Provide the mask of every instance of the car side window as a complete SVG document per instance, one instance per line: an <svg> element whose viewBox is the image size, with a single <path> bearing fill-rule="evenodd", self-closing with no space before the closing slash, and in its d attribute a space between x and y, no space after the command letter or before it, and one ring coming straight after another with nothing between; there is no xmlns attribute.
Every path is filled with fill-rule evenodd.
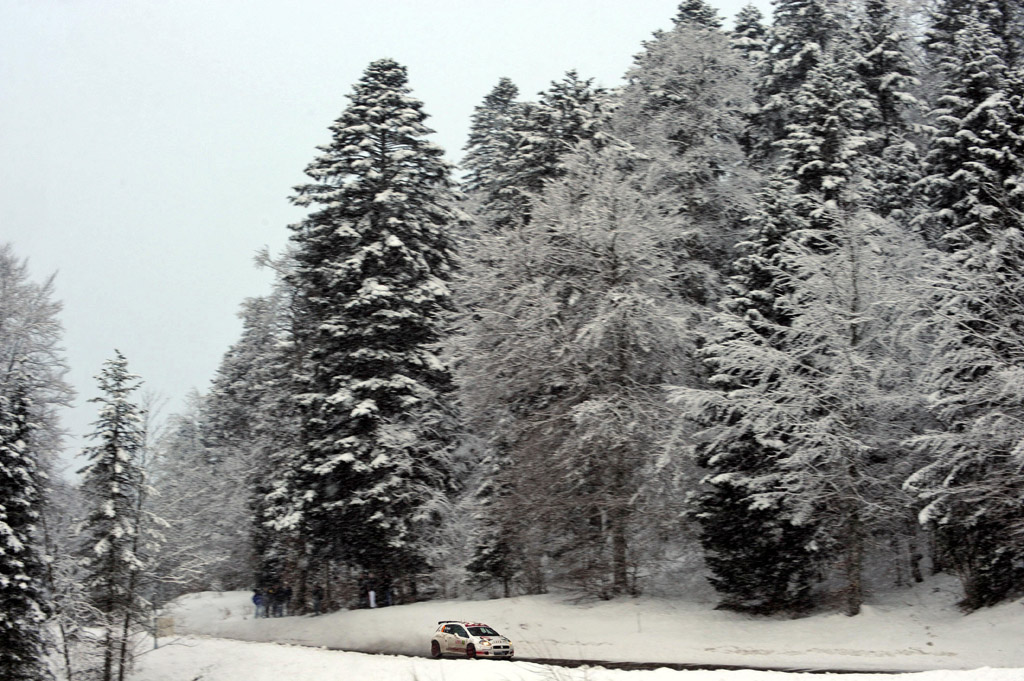
<svg viewBox="0 0 1024 681"><path fill-rule="evenodd" d="M464 638L468 638L466 631L460 626L452 626L452 632L458 636Z"/></svg>

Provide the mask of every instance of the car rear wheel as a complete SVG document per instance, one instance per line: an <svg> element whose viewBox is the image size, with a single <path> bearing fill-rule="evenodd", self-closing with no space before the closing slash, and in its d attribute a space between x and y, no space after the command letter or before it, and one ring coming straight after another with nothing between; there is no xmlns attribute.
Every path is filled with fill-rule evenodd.
<svg viewBox="0 0 1024 681"><path fill-rule="evenodd" d="M431 643L431 658L437 659L441 657L441 652L439 643L434 639Z"/></svg>
<svg viewBox="0 0 1024 681"><path fill-rule="evenodd" d="M475 648L473 644L468 644L466 650L466 655L468 659L476 659L477 656Z"/></svg>

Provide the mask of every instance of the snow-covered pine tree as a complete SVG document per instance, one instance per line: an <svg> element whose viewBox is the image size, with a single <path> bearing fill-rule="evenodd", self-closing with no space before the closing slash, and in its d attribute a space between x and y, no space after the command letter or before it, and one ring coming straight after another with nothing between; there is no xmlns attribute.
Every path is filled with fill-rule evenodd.
<svg viewBox="0 0 1024 681"><path fill-rule="evenodd" d="M834 204L821 206L832 222L827 249L788 238L780 247L777 276L788 282L789 292L775 303L786 310L783 322L765 320L754 329L741 315L726 313L719 318L721 332L710 348L718 373L714 379L727 390L676 390L674 397L694 412L715 415L702 454L714 471L708 480L725 502L745 502L734 522L758 538L769 532L802 540L818 557L812 562L825 567L837 556L847 615L858 614L864 596L863 565L872 538L904 512L899 463L908 419L915 414L913 344L908 341L911 321L903 312L914 308L915 277L923 264L923 243L908 247L908 238L896 225L865 212L844 215ZM793 555L774 547L783 561L770 554L769 582L758 589L741 574L718 572L716 586L733 586L726 593L766 604L765 586L775 585L782 568L798 569L790 579L805 578L808 565L791 564ZM743 463L743 443L771 459L745 469L716 460L718 456ZM758 539L740 557L747 560L766 548L766 541ZM777 509L791 523L789 528L764 511ZM718 567L724 549L716 542L711 567ZM763 515L769 522L758 530L752 523ZM725 576L734 580L741 588L722 583ZM722 527L726 521L720 518L709 528Z"/></svg>
<svg viewBox="0 0 1024 681"><path fill-rule="evenodd" d="M846 3L842 0L778 0L774 3L773 20L768 32L768 56L763 62L755 93L759 108L752 118L750 135L750 149L753 159L760 162L770 161L776 157L774 143L786 136L791 117L793 98L835 40L843 40L848 28L842 19Z"/></svg>
<svg viewBox="0 0 1024 681"><path fill-rule="evenodd" d="M61 433L57 409L68 404L75 393L65 379L68 368L61 343L63 331L59 317L62 305L54 299L54 275L36 283L31 278L27 261L17 257L12 247L4 242L0 247L0 394L4 391L16 374L28 392L28 397L33 409L31 420L34 425L31 448L39 454L39 463L48 469L49 460L61 450Z"/></svg>
<svg viewBox="0 0 1024 681"><path fill-rule="evenodd" d="M491 136L500 144L486 147L492 157L487 161L494 170L487 193L470 187L470 196L478 200L474 217L480 225L508 229L530 221L533 202L544 187L564 174L563 160L579 142L600 136L606 117L603 104L607 94L571 70L561 81L553 82L548 90L540 94L539 102L519 103L510 101L511 91L507 86L501 89L509 105L501 107L504 116ZM470 570L480 581L501 583L503 589L510 592L514 582L522 583L529 592L544 590L543 580L536 564L526 558L523 545L514 543L530 532L524 523L524 531L500 534L481 524L475 543L474 556L468 563ZM479 517L493 517L496 508L507 495L514 493L510 482L503 479L509 465L509 448L488 436L481 463L494 473L483 477L494 481L485 482L474 491ZM487 245L474 244L472 255L465 259L478 274L489 266L483 261L490 258ZM466 163L477 164L484 159L467 156ZM485 150L485 144L479 143L474 149Z"/></svg>
<svg viewBox="0 0 1024 681"><path fill-rule="evenodd" d="M469 136L464 148L465 154L460 165L467 171L464 181L465 191L478 202L476 217L490 226L500 228L525 211L524 207L515 205L514 199L522 195L505 190L505 167L519 142L519 136L514 127L517 120L521 120L521 111L524 105L516 101L519 93L518 88L507 78L502 78L476 109L471 119Z"/></svg>
<svg viewBox="0 0 1024 681"><path fill-rule="evenodd" d="M507 445L493 438L479 464L479 470L488 471L476 488L471 490L476 507L472 557L465 567L475 580L485 585L495 584L500 585L503 596L507 598L514 595L514 585L527 562L524 551L526 528L504 514L504 509L514 509L515 505L512 498L516 489L515 476L512 472L513 461ZM492 519L501 517L510 519L500 524L494 523ZM515 530L510 532L510 525Z"/></svg>
<svg viewBox="0 0 1024 681"><path fill-rule="evenodd" d="M881 216L893 219L909 228L911 219L917 215L911 193L908 197L908 191L920 178L921 154L917 144L922 105L913 93L919 86L910 54L911 47L909 37L900 27L900 19L890 0L866 0L857 30L858 71L874 104L875 114L866 129L872 138L867 152L875 158L866 168L872 189L866 196L874 212Z"/></svg>
<svg viewBox="0 0 1024 681"><path fill-rule="evenodd" d="M908 479L907 486L926 504L920 518L937 532L943 566L956 572L964 588L963 606L972 609L989 606L1019 594L1024 580L1024 544L1020 539L1024 521L1020 500L1024 494L1024 477L1021 473L1024 407L1018 390L1024 332L1020 312L1024 303L1024 288L1017 273L1024 262L1024 238L1018 225L984 243L953 255L948 270L930 292L939 293L936 313L928 334L934 350L926 377L926 387L935 389L930 408L944 428L914 440L930 462Z"/></svg>
<svg viewBox="0 0 1024 681"><path fill-rule="evenodd" d="M213 451L216 459L231 458L246 482L249 498L253 583L260 590L281 584L305 557L297 548L297 539L287 520L294 511L291 464L302 441L300 405L294 396L302 388L297 382L308 373L303 368L307 359L296 339L298 291L285 280L293 271L295 264L291 250L274 259L265 249L257 258L258 264L271 270L275 277L271 292L267 296L246 300L239 311L244 323L241 337L224 355L204 404L201 418L203 445ZM336 604L330 583L324 582L325 608ZM312 585L300 583L294 591L299 604L304 603L304 590Z"/></svg>
<svg viewBox="0 0 1024 681"><path fill-rule="evenodd" d="M88 515L81 521L82 545L79 552L83 574L83 581L99 619L95 624L103 651L102 667L98 672L102 681L123 681L132 663L133 635L139 625L147 622L149 613L139 590L146 564L140 552L142 537L142 509L146 482L140 461L146 441L143 411L133 399L133 394L140 384L138 377L128 372L127 359L116 350L114 357L106 362L97 379L102 394L90 401L100 406L94 432L89 437L98 443L84 449L82 454L89 462L80 471Z"/></svg>
<svg viewBox="0 0 1024 681"><path fill-rule="evenodd" d="M766 55L768 47L768 29L764 26L764 14L754 4L748 4L741 8L735 17L733 27L730 33L732 47L740 52L750 63L755 69L759 67Z"/></svg>
<svg viewBox="0 0 1024 681"><path fill-rule="evenodd" d="M1000 220L1014 218L1000 209L1010 197L1005 182L1016 174L1015 131L1008 126L1008 117L1014 114L1007 108L1011 98L1018 95L1019 78L1007 65L1005 43L984 19L991 13L990 0L986 0L965 16L956 18L962 28L956 32L951 44L932 45L943 75L943 85L931 115L936 127L925 161L921 186L926 204L918 222L924 232L936 240L943 240L954 249L987 239L992 231L1001 229Z"/></svg>
<svg viewBox="0 0 1024 681"><path fill-rule="evenodd" d="M247 447L253 442L260 413L256 406L267 391L263 384L269 361L276 349L280 333L280 293L276 290L272 295L245 299L238 314L243 326L240 338L224 354L211 383L210 392L202 407L202 444L212 450L230 450ZM214 458L230 456L240 452L213 453Z"/></svg>
<svg viewBox="0 0 1024 681"><path fill-rule="evenodd" d="M792 92L787 136L779 141L780 162L760 196L760 205L749 221L751 233L736 264L735 291L723 306L741 322L729 323L724 339L708 347L704 354L715 372L714 382L727 391L751 387L747 380L766 381L757 389L770 391L775 383L790 379L785 373L796 365L747 376L732 375L730 353L747 351L738 339L757 339L767 354L787 350L786 326L805 312L783 302L791 298L796 278L783 255L795 245L823 255L835 251L835 215L854 215L859 195L853 191L870 140L865 130L874 112L843 41L834 36L835 46L816 57L818 63L806 73L806 81ZM758 611L784 610L807 606L812 578L835 557L826 550L841 545L841 541L826 541L827 530L836 529L812 515L798 513L799 497L773 497L768 504L761 495L766 480L781 480L782 469L792 453L784 436L763 437L756 402L745 403L742 409L723 410L718 402L697 400L687 402L687 416L703 427L725 429L713 442L698 447L698 462L709 470L705 490L697 499L696 510L715 583L727 606ZM764 525L758 541L747 545L739 537L759 524Z"/></svg>
<svg viewBox="0 0 1024 681"><path fill-rule="evenodd" d="M1008 67L1007 58L1012 51L1003 34L1006 21L1004 2L978 2L962 15L944 17L956 3L941 4L929 45L942 69L943 87L934 113L937 131L927 156L923 184L927 206L921 222L949 248L949 265L932 291L935 314L929 337L933 350L923 391L933 396L932 410L944 429L915 441L932 460L907 482L927 505L921 517L935 526L947 565L956 570L964 586L966 608L990 605L1019 592L1024 575L1024 544L1017 539L1024 517L1018 504L1024 485L1020 472L1022 430L1019 424L1022 413L1017 386L1024 330L1020 325L1022 294L1019 273L1024 263L1024 107L1024 83L1019 70Z"/></svg>
<svg viewBox="0 0 1024 681"><path fill-rule="evenodd" d="M678 5L677 13L673 20L676 25L687 24L713 29L720 29L722 24L716 9L704 0L684 0Z"/></svg>
<svg viewBox="0 0 1024 681"><path fill-rule="evenodd" d="M503 173L497 178L499 204L508 208L509 216L497 216L506 224L529 219L532 196L542 191L546 183L563 175L562 160L578 142L598 138L606 121L604 101L608 94L601 88L594 87L592 79L582 79L576 71L568 71L562 80L553 82L547 90L541 93L538 101L516 107L511 125L515 133L512 154L505 160Z"/></svg>
<svg viewBox="0 0 1024 681"><path fill-rule="evenodd" d="M646 175L634 172L638 159L626 146L610 143L599 145L582 144L562 161L565 174L534 201L534 216L528 224L482 239L484 269L467 271L467 293L473 302L458 350L463 359L458 373L466 410L497 451L507 452L509 463L500 480L510 488L495 500L499 516L511 520L527 561L559 553L558 572L594 595L606 596L634 589L628 567L643 560L632 540L638 532L635 515L668 421L660 386L686 363L683 330L686 306L673 292L674 263L664 247L672 232L671 197L643 185Z"/></svg>
<svg viewBox="0 0 1024 681"><path fill-rule="evenodd" d="M293 341L303 354L295 395L302 409L302 438L283 471L292 511L278 525L297 528L314 562L333 557L371 573L385 585L398 577L411 577L423 567L419 547L436 505L445 499L454 434L448 370L433 348L444 335L445 316L452 306L448 284L452 263L451 232L460 219L442 149L424 139L429 134L421 102L411 96L405 68L389 58L371 63L349 97L351 102L331 127L332 139L305 171L313 182L296 188L295 204L315 209L293 228L295 267L286 279L295 290L296 319Z"/></svg>
<svg viewBox="0 0 1024 681"><path fill-rule="evenodd" d="M678 20L672 30L658 33L634 59L634 66L627 74L628 85L622 90L610 122L616 136L630 143L645 160L637 165L650 176L647 181L657 190L675 194L680 228L667 249L678 252L681 270L693 271L693 261L704 262L712 270L724 272L731 262L740 221L753 207L752 196L756 190L758 178L747 166L741 144L751 103L751 72L748 64L729 45L728 37L715 26L699 20ZM690 281L678 280L680 294L699 302L711 303L721 295L720 277L705 270Z"/></svg>
<svg viewBox="0 0 1024 681"><path fill-rule="evenodd" d="M263 256L262 263L275 270L277 277L270 295L244 300L239 313L243 324L242 335L224 354L208 393L203 399L198 413L187 417L197 421L201 443L190 445L179 437L172 437L173 448L185 459L171 465L184 466L196 456L197 472L203 474L211 493L223 495L232 516L247 509L249 517L243 543L235 536L223 535L225 552L213 577L222 583L242 582L264 588L280 583L293 547L287 543L284 536L267 526L267 520L275 514L267 507L267 495L274 477L272 460L290 450L297 441L297 407L291 397L292 378L289 303L293 292L280 281L288 266L287 257L277 263ZM194 522L204 523L201 508L190 516Z"/></svg>
<svg viewBox="0 0 1024 681"><path fill-rule="evenodd" d="M1006 62L1011 65L1019 55L1017 47L1021 38L1015 30L1022 18L1019 0L939 0L927 8L928 24L923 43L933 64L940 66L948 58L958 61L951 51L969 21L978 21L985 25L991 34L1004 43Z"/></svg>
<svg viewBox="0 0 1024 681"><path fill-rule="evenodd" d="M32 451L30 433L33 428L27 385L16 375L11 375L0 395L0 667L7 678L28 681L41 681L50 677L47 659L50 641L47 631L46 621L50 611L50 596L45 589L45 570L39 527L44 497L44 476L37 452Z"/></svg>

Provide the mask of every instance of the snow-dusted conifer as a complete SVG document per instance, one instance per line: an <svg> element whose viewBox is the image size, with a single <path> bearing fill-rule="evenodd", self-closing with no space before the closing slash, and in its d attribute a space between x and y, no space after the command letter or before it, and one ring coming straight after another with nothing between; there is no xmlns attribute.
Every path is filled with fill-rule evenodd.
<svg viewBox="0 0 1024 681"><path fill-rule="evenodd" d="M760 108L752 118L751 148L754 158L761 161L775 157L773 144L787 135L788 125L792 122L791 113L794 98L810 73L822 60L835 41L842 41L848 29L841 17L840 7L836 0L779 0L774 3L773 20L768 37L768 55L762 64L762 72L756 88L756 98Z"/></svg>
<svg viewBox="0 0 1024 681"><path fill-rule="evenodd" d="M672 19L676 25L687 24L698 26L705 28L717 29L721 28L721 22L716 9L704 0L683 0L678 7L676 16Z"/></svg>
<svg viewBox="0 0 1024 681"><path fill-rule="evenodd" d="M933 351L924 388L932 398L932 410L944 429L916 441L933 460L907 482L927 505L921 518L934 523L946 562L958 572L965 590L964 605L972 609L993 604L1019 591L1024 574L1024 546L1017 538L1022 519L1018 502L1024 483L1020 476L1021 408L1017 386L1023 335L1018 320L1023 301L1019 273L1024 263L1024 137L1024 85L1019 71L1009 67L1006 60L1011 51L1004 36L1006 3L981 2L961 16L938 18L930 46L942 69L944 81L935 116L937 132L926 160L924 187L927 204L921 223L950 250L948 267L932 290L935 323L928 329ZM948 12L952 2L939 8Z"/></svg>
<svg viewBox="0 0 1024 681"><path fill-rule="evenodd" d="M443 335L445 313L452 307L447 281L451 276L452 243L450 233L459 219L443 150L424 139L429 133L421 103L410 95L405 68L388 58L371 63L349 97L351 102L331 127L332 139L305 171L313 182L297 187L294 203L314 210L293 228L295 267L286 279L295 290L296 319L293 342L302 356L295 396L302 408L302 439L283 471L292 512L278 522L281 528L296 527L316 558L333 556L370 571L383 580L410 575L420 567L417 524L429 522L430 508L444 493L452 437L448 370L433 348Z"/></svg>
<svg viewBox="0 0 1024 681"><path fill-rule="evenodd" d="M514 126L521 117L522 103L515 101L519 93L518 88L507 78L502 78L476 109L471 119L469 137L464 148L465 154L460 165L467 171L464 182L465 190L478 201L481 219L494 226L503 226L514 216L520 214L523 210L508 204L508 200L520 195L503 191L506 178L506 165L513 154L519 141L519 136Z"/></svg>
<svg viewBox="0 0 1024 681"><path fill-rule="evenodd" d="M504 513L515 508L512 496L515 492L516 484L510 470L514 461L500 441L491 441L489 451L479 461L478 470L486 472L476 489L471 490L477 507L471 559L465 568L476 580L485 584L499 584L506 599L514 594L514 583L523 570L526 559L524 555L524 542L525 528ZM500 526L492 521L496 517L507 518ZM515 528L515 532L509 532L510 525Z"/></svg>
<svg viewBox="0 0 1024 681"><path fill-rule="evenodd" d="M754 4L746 4L735 16L733 28L730 33L730 42L733 48L739 51L751 64L754 68L758 68L766 56L768 31L764 24L764 15Z"/></svg>
<svg viewBox="0 0 1024 681"><path fill-rule="evenodd" d="M252 564L235 568L252 570L255 587L262 589L281 584L304 555L295 550L295 533L274 528L294 512L290 464L302 440L300 406L294 396L300 387L297 383L305 375L303 349L296 341L296 289L284 280L294 269L293 254L289 251L274 259L265 250L257 258L258 264L271 270L276 275L271 292L265 296L244 301L239 314L244 322L241 337L223 356L199 416L203 447L214 463L225 462L246 484L251 515L248 529ZM299 583L295 598L303 603L305 584Z"/></svg>
<svg viewBox="0 0 1024 681"><path fill-rule="evenodd" d="M223 356L212 381L210 391L202 410L203 446L213 449L244 447L253 441L260 417L259 402L266 393L266 374L280 336L281 296L278 288L269 296L245 299L238 314L243 324L241 336Z"/></svg>
<svg viewBox="0 0 1024 681"><path fill-rule="evenodd" d="M167 445L180 461L167 461L169 465L187 468L194 459L196 466L191 472L206 481L192 487L205 487L210 494L221 494L230 508L228 515L237 515L248 505L250 515L245 532L221 535L229 554L220 555L216 577L222 583L254 578L256 587L265 588L282 581L285 563L293 551L283 535L267 527L268 514L274 516L266 502L273 480L274 458L283 457L298 440L297 406L292 398L294 345L291 341L289 303L293 292L280 280L289 263L286 255L280 262L261 259L278 274L270 295L244 300L239 313L244 326L240 338L225 352L211 385L196 414L182 416L197 423L201 442L193 444L173 433ZM192 522L204 523L202 508L189 516ZM245 490L248 500L239 495Z"/></svg>
<svg viewBox="0 0 1024 681"><path fill-rule="evenodd" d="M944 240L949 247L957 248L988 239L1006 226L1015 224L1012 212L1006 210L1015 199L1019 173L1019 130L1014 128L1012 98L1019 95L1020 78L1007 67L1005 43L984 20L986 2L958 21L964 26L955 34L952 44L933 47L942 66L943 86L932 114L936 128L925 163L921 186L927 204L918 221L923 231L935 240Z"/></svg>
<svg viewBox="0 0 1024 681"><path fill-rule="evenodd" d="M40 524L44 492L43 475L37 453L30 448L32 424L26 385L16 376L11 376L5 391L0 394L0 667L8 678L29 681L39 681L50 678L47 660L49 644L46 623L50 610L49 596L45 588L45 569L41 546Z"/></svg>
<svg viewBox="0 0 1024 681"><path fill-rule="evenodd" d="M1018 273L1024 262L1024 230L1019 225L994 235L986 242L952 254L948 268L928 292L937 298L937 310L927 334L934 350L926 374L926 388L932 388L930 408L943 427L914 441L929 461L906 484L926 504L920 519L936 528L944 566L956 572L964 588L963 606L972 609L992 605L1019 593L1024 574L1024 545L1019 539L1024 523L1019 501L1024 491L1024 476L1021 472L1024 409L1019 388L1024 332L1019 321L1024 292Z"/></svg>
<svg viewBox="0 0 1024 681"><path fill-rule="evenodd" d="M466 290L473 303L458 349L464 359L459 374L466 409L495 450L507 454L510 465L499 480L509 486L495 502L518 531L528 574L531 562L557 551L562 557L557 568L592 593L605 596L633 589L626 566L641 556L631 540L637 530L635 514L667 416L660 385L683 364L682 331L685 304L673 296L673 263L663 247L672 232L671 198L643 186L644 175L633 173L637 159L621 145L582 145L563 161L565 176L535 200L533 218L527 226L482 238L481 270L467 270Z"/></svg>
<svg viewBox="0 0 1024 681"><path fill-rule="evenodd" d="M785 254L795 246L821 255L835 250L834 215L855 213L856 188L870 139L866 131L873 111L847 49L839 42L824 55L812 50L816 64L806 72L804 82L789 92L787 135L776 143L782 154L774 173L760 194L760 204L748 221L750 232L736 263L733 294L722 303L735 318L724 332L726 340L710 345L704 353L716 375L715 381L721 389L754 388L747 380L763 382L755 389L771 391L774 384L788 379L785 366L741 377L728 370L746 350L740 339L761 344L766 357L789 347L785 328L806 311L785 302L793 297L796 277ZM791 609L807 606L812 578L831 558L821 540L819 518L797 512L798 498L777 497L765 504L760 496L766 480L778 480L788 453L782 436L764 437L756 400L728 411L713 401L687 401L686 415L705 428L724 428L715 442L698 446L698 462L708 470L705 488L697 500L695 516L702 525L704 545L714 574L713 581L727 606L758 611ZM758 541L746 545L739 537L761 524Z"/></svg>
<svg viewBox="0 0 1024 681"><path fill-rule="evenodd" d="M631 144L645 160L637 166L650 175L648 181L655 190L675 193L680 229L675 241L665 247L678 253L680 260L699 260L715 270L724 271L731 260L740 220L753 207L750 198L756 187L756 178L747 168L741 143L750 106L750 66L730 47L728 37L721 30L697 21L686 21L646 42L644 51L636 56L611 121L616 135ZM694 299L709 302L720 296L719 277L705 273L690 281L679 281L680 291Z"/></svg>
<svg viewBox="0 0 1024 681"><path fill-rule="evenodd" d="M140 552L141 508L145 493L144 473L140 463L146 439L143 411L133 399L133 394L140 384L137 376L129 373L126 358L116 350L114 357L106 362L97 378L102 395L89 401L99 405L99 415L90 438L97 442L82 451L89 463L79 471L83 476L82 489L87 505L87 516L82 521L83 542L80 551L83 583L100 618L97 623L103 654L101 677L104 681L123 680L131 665L132 635L144 608L139 587L146 564Z"/></svg>
<svg viewBox="0 0 1024 681"><path fill-rule="evenodd" d="M506 161L504 173L500 180L500 200L512 210L505 222L529 220L531 196L542 191L546 183L564 175L562 159L569 154L577 143L598 137L606 121L604 101L606 94L604 90L593 86L593 79L582 79L576 71L570 71L559 81L552 82L549 88L541 93L538 101L517 107L512 125L515 132L514 151Z"/></svg>
<svg viewBox="0 0 1024 681"><path fill-rule="evenodd" d="M922 105L913 93L920 85L910 58L910 39L900 27L899 18L890 0L867 0L857 31L858 71L873 102L874 112L867 126L871 139L867 152L875 159L865 167L872 188L865 197L877 215L891 218L908 227L916 211L908 191L920 178L920 152L915 142Z"/></svg>
<svg viewBox="0 0 1024 681"><path fill-rule="evenodd" d="M727 313L720 318L720 334L711 349L717 371L715 379L726 391L677 390L676 397L702 413L716 413L715 426L707 432L704 455L713 461L720 452L736 458L736 443L747 441L771 453L771 465L756 467L743 476L723 471L715 485L742 486L752 510L781 509L794 528L788 531L813 545L821 560L838 557L847 614L858 614L863 598L862 574L869 540L903 513L908 499L900 493L899 460L907 455L900 444L907 434L905 421L919 418L921 401L914 396L913 347L906 333L912 322L903 312L914 309L915 277L923 266L923 243L911 249L896 225L865 212L844 215L833 206L821 206L832 222L828 249L789 238L780 246L777 275L787 281L789 292L776 303L787 310L784 323L768 322L755 329L740 316Z"/></svg>

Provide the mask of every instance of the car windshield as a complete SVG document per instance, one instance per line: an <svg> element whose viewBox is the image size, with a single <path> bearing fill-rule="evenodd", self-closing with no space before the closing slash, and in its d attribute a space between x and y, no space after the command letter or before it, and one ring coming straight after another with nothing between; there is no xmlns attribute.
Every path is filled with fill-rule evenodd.
<svg viewBox="0 0 1024 681"><path fill-rule="evenodd" d="M469 627L469 633L473 636L499 636L498 632L486 626L476 626L474 627Z"/></svg>

